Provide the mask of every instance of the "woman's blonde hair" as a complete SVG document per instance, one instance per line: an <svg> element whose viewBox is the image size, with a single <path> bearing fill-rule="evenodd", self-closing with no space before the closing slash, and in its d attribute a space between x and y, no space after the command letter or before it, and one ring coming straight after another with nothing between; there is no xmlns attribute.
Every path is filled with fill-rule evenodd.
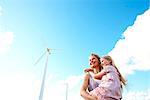
<svg viewBox="0 0 150 100"><path fill-rule="evenodd" d="M112 58L110 58L112 57L108 55L103 57L101 58L103 58L111 62L110 63L110 64L115 67L119 75L119 77L121 84L121 88L123 84L125 86L126 85L126 81L123 77L118 69L115 64Z"/></svg>

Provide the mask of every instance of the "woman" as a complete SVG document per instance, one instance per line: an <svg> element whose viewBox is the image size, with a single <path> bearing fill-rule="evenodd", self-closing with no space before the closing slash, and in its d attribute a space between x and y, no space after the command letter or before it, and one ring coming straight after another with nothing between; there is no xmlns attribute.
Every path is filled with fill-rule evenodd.
<svg viewBox="0 0 150 100"><path fill-rule="evenodd" d="M88 93L93 90L97 87L98 87L100 81L96 81L98 80L92 78L92 75L89 71L93 71L94 74L95 72L95 74L101 71L102 67L101 68L100 57L96 54L91 54L89 58L89 62L90 68L86 69L85 72L88 72L90 73L86 73L85 77L84 78L83 84L80 91L80 95L86 100L97 100L97 97L96 96L92 96ZM87 90L88 88L88 92Z"/></svg>

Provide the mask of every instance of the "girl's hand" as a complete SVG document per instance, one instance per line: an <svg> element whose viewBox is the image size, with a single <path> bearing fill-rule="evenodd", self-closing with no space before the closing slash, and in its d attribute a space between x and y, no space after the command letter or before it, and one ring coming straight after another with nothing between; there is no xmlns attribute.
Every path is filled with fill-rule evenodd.
<svg viewBox="0 0 150 100"><path fill-rule="evenodd" d="M95 95L93 99L94 100L98 100L98 99Z"/></svg>
<svg viewBox="0 0 150 100"><path fill-rule="evenodd" d="M94 95L91 96L93 97L89 100L98 100L98 98Z"/></svg>

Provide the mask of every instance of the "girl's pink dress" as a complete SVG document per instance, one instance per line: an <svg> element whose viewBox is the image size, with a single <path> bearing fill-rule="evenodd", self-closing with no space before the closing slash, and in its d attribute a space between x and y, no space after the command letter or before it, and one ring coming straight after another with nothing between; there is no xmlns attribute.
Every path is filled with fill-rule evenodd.
<svg viewBox="0 0 150 100"><path fill-rule="evenodd" d="M120 100L122 96L121 93L121 86L117 70L116 71L115 67L108 65L110 66L105 66L102 71L105 71L107 74L103 76L99 85L99 86L90 92L90 95L94 95L98 97L98 100Z"/></svg>

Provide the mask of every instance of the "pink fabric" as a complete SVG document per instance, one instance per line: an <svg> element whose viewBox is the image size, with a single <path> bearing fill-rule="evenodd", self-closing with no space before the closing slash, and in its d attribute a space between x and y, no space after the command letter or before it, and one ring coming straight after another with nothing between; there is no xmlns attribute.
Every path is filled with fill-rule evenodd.
<svg viewBox="0 0 150 100"><path fill-rule="evenodd" d="M98 87L96 88L92 91L91 90L90 95L95 96L99 99L97 100L109 100L105 98L107 98L106 94L110 93L110 91L109 90L102 87Z"/></svg>
<svg viewBox="0 0 150 100"><path fill-rule="evenodd" d="M98 87L94 89L94 90L90 92L90 95L94 95L98 97L98 100L120 100L121 96L122 96L121 93L121 87L119 77L116 69L112 66L105 66L103 70L103 71L108 72L110 73L108 73L102 77L101 81Z"/></svg>

